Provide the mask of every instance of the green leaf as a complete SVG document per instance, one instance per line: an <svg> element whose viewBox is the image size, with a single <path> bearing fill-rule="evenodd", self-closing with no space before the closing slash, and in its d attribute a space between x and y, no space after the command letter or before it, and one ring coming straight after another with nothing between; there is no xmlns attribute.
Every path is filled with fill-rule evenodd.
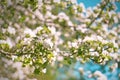
<svg viewBox="0 0 120 80"><path fill-rule="evenodd" d="M30 38L30 34L26 34L25 36L26 38Z"/></svg>
<svg viewBox="0 0 120 80"><path fill-rule="evenodd" d="M23 15L19 20L20 22L24 22L26 18L27 17Z"/></svg>
<svg viewBox="0 0 120 80"><path fill-rule="evenodd" d="M39 74L40 73L40 69L38 68L39 69L35 68L34 72L35 74Z"/></svg>

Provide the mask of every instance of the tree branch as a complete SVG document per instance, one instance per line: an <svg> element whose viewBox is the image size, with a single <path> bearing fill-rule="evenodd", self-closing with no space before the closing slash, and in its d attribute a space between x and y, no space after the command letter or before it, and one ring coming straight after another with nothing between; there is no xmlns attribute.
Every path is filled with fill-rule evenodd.
<svg viewBox="0 0 120 80"><path fill-rule="evenodd" d="M7 52L3 50L0 50L0 54L3 55L11 57L12 56L20 56L30 54L32 53L28 53L16 54L14 51L13 53Z"/></svg>
<svg viewBox="0 0 120 80"><path fill-rule="evenodd" d="M101 10L98 15L97 17L96 17L89 23L88 28L94 23L96 19L100 17L103 11L109 3L111 1L107 0L109 1L106 1L106 5L105 3L102 8L101 9ZM103 4L102 1L101 4Z"/></svg>
<svg viewBox="0 0 120 80"><path fill-rule="evenodd" d="M0 50L0 54L7 55L11 56L12 54L13 53L7 52L3 51L5 50Z"/></svg>

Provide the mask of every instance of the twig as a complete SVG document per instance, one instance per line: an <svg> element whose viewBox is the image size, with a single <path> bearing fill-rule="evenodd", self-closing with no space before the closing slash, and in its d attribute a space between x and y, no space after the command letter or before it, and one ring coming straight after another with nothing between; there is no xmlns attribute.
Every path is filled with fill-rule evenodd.
<svg viewBox="0 0 120 80"><path fill-rule="evenodd" d="M102 8L97 17L96 17L89 23L88 28L93 24L96 19L100 17L103 11L109 3L109 0L108 0L104 6ZM101 4L102 4L102 3L101 2Z"/></svg>
<svg viewBox="0 0 120 80"><path fill-rule="evenodd" d="M5 52L4 50L0 50L0 54L12 56L10 55L14 55L13 54L9 52Z"/></svg>

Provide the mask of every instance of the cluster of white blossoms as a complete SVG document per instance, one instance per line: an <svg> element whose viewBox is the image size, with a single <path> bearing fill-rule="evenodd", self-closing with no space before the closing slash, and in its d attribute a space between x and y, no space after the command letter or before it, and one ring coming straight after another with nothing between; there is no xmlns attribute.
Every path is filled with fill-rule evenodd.
<svg viewBox="0 0 120 80"><path fill-rule="evenodd" d="M104 64L111 59L116 60L114 61L119 61L120 51L119 53L116 49L120 49L120 26L119 22L120 18L119 13L117 13L112 10L110 10L107 1L103 1L104 3L103 5L100 4L93 8L90 8L86 9L83 3L77 4L77 0L65 0L67 1L61 0L38 0L38 4L35 8L35 10L32 10L31 7L32 4L28 1L29 5L27 7L26 5L24 1L25 0L18 0L20 1L15 0L15 2L11 0L7 0L7 6L11 6L9 11L6 8L1 10L1 14L5 17L6 20L2 19L2 22L0 18L0 49L2 49L6 52L14 53L13 58L18 58L18 60L22 61L27 64L29 63L31 65L36 67L35 71L37 74L37 69L42 69L42 72L45 73L47 72L47 68L46 70L47 65L46 64L54 66L56 65L56 61L60 62L60 65L66 61L70 62L69 60L73 59L77 61L78 59L78 61L82 59L86 61L88 58L88 60L92 60L99 63L104 63ZM102 79L107 80L100 72L96 71L93 75L98 76L98 80ZM15 75L22 79L25 77L23 76L22 78L17 75L23 75L23 72L18 71ZM11 47L6 50L6 45L4 44L7 44ZM20 2L24 2L23 4L19 5L17 5ZM12 11L10 10L13 10L14 14L12 15ZM11 14L10 16L7 16L8 13ZM104 8L105 3L106 4L106 8ZM1 6L0 6L0 10L3 7ZM43 65L43 68L41 68L41 65ZM81 68L80 71L82 71Z"/></svg>
<svg viewBox="0 0 120 80"><path fill-rule="evenodd" d="M37 80L35 78L31 79L26 76L32 73L33 73L33 69L28 66L23 68L22 65L22 63L20 62L14 62L4 58L1 59L2 63L2 64L1 68L2 66L1 71L2 73L4 71L4 74L2 74L1 73L0 79L3 80L15 79L22 80L26 79L29 80ZM6 77L4 77L4 76L5 73ZM9 70L8 68L9 66ZM12 74L11 75L11 73L12 73ZM8 76L8 74L9 74L9 75ZM2 78L2 76L3 76L3 77Z"/></svg>
<svg viewBox="0 0 120 80"><path fill-rule="evenodd" d="M97 80L107 80L107 77L99 71L96 71L93 75L98 77Z"/></svg>

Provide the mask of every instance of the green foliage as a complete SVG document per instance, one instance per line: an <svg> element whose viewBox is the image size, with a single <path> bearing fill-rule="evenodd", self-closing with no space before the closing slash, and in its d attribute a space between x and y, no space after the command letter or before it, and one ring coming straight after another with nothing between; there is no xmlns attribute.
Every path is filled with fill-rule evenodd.
<svg viewBox="0 0 120 80"><path fill-rule="evenodd" d="M10 48L8 44L6 43L2 43L4 44L0 44L0 49L7 51L9 51Z"/></svg>
<svg viewBox="0 0 120 80"><path fill-rule="evenodd" d="M115 52L117 48L115 47L114 47L113 43L103 43L100 41L88 41L84 42L80 45L79 46L77 49L73 47L69 50L74 54L72 55L76 55L76 53L78 57L79 56L83 59L83 63L85 60L85 62L91 59L92 60L97 63L101 63L105 61L103 60L108 60L112 59L108 53ZM94 54L94 55L91 54L95 52L99 54L98 55ZM108 51L105 53L104 52L103 54L104 50ZM90 50L91 48L92 50L93 51Z"/></svg>
<svg viewBox="0 0 120 80"><path fill-rule="evenodd" d="M23 63L23 67L26 67L28 65L34 68L34 73L37 74L42 74L42 71L46 69L52 69L52 68L56 69L63 66L68 66L77 61L80 61L84 63L91 60L95 62L95 63L102 64L113 59L114 57L110 54L118 53L118 49L120 48L119 38L118 36L120 35L119 30L119 19L120 19L118 14L114 12L115 8L113 4L110 0L104 1L102 1L100 5L99 5L92 11L88 10L87 8L84 12L83 6L79 5L77 5L69 1L61 0L61 2L54 2L54 0L42 0L42 4L38 4L38 0L22 0L24 1L11 0L11 4L6 0L2 0L0 3L0 11L1 9L0 16L0 55L3 55L8 56L12 58L15 56L15 61L19 61ZM10 43L14 43L14 45L9 45ZM117 61L116 59L113 60ZM10 39L10 41L7 40Z"/></svg>
<svg viewBox="0 0 120 80"><path fill-rule="evenodd" d="M24 14L19 20L19 22L24 22L26 18L26 16Z"/></svg>
<svg viewBox="0 0 120 80"><path fill-rule="evenodd" d="M26 45L22 45L22 43L19 43L17 46L17 50L16 55L19 57L15 59L17 60L15 61L21 61L23 64L23 66L29 65L32 66L34 65L35 71L34 69L34 73L38 74L43 70L41 69L47 68L47 67L50 63L51 60L53 56L52 51L44 46L41 42L37 42L36 40L33 40L32 43Z"/></svg>
<svg viewBox="0 0 120 80"><path fill-rule="evenodd" d="M23 6L27 8L28 7L30 6L33 10L34 12L37 8L37 6L38 0L24 0L22 3Z"/></svg>

